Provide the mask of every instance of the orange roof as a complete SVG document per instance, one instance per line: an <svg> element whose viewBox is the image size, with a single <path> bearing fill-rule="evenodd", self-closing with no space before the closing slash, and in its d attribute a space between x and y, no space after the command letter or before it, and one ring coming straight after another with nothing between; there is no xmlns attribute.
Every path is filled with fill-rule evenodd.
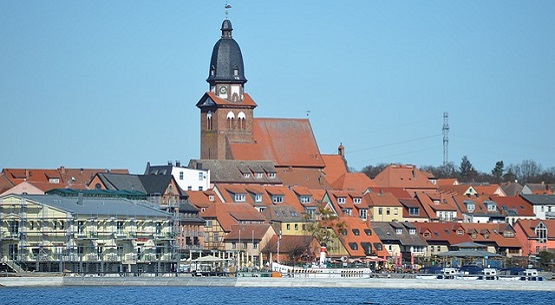
<svg viewBox="0 0 555 305"><path fill-rule="evenodd" d="M510 213L514 212L516 215L524 217L535 217L535 213L534 213L532 205L527 201L520 196L502 197L498 197L490 196L490 199L494 201L498 204L498 209L505 213Z"/></svg>
<svg viewBox="0 0 555 305"><path fill-rule="evenodd" d="M402 207L401 203L400 203L394 195L390 193L375 193L371 192L364 195L364 198L369 207L375 207L373 206L382 207Z"/></svg>
<svg viewBox="0 0 555 305"><path fill-rule="evenodd" d="M437 184L438 186L451 185L457 185L459 184L457 179L455 178L439 178L441 179L437 179Z"/></svg>
<svg viewBox="0 0 555 305"><path fill-rule="evenodd" d="M367 175L363 173L345 173L332 183L333 189L348 190L357 191L362 193L375 185L371 179Z"/></svg>
<svg viewBox="0 0 555 305"><path fill-rule="evenodd" d="M339 221L343 221L346 226L346 232L341 232L336 228L334 228L337 235L349 253L349 257L366 257L366 255L363 243L371 243L371 250L373 250L376 256L383 257L389 256L388 252L383 245L379 251L375 249L375 244L382 244L382 242L377 235L374 233L372 228L363 220L358 217L354 217L344 216L339 219ZM354 248L349 244L356 243L357 247Z"/></svg>
<svg viewBox="0 0 555 305"><path fill-rule="evenodd" d="M320 169L314 168L277 168L277 174L283 183L284 185L299 186L304 186L310 189L332 189L332 187L325 178L325 176Z"/></svg>
<svg viewBox="0 0 555 305"><path fill-rule="evenodd" d="M264 216L248 203L215 203L204 211L200 213L201 217L206 218L216 218L222 227L226 232L230 232L233 225L241 223L263 223L267 221Z"/></svg>
<svg viewBox="0 0 555 305"><path fill-rule="evenodd" d="M200 209L205 209L209 207L215 203L221 203L219 197L215 195L215 194L212 190L208 190L206 191L189 191L185 192L187 193L189 197L188 199L191 204L196 207ZM211 197L213 200L212 202L210 199Z"/></svg>
<svg viewBox="0 0 555 305"><path fill-rule="evenodd" d="M407 191L403 188L395 187L371 187L371 191L378 193L391 193L398 199L408 199L413 198L413 195Z"/></svg>
<svg viewBox="0 0 555 305"><path fill-rule="evenodd" d="M334 154L333 155L325 154L327 155L322 155L325 165L324 171L327 179L329 183L332 183L345 174L349 172L348 171L345 161L342 156Z"/></svg>
<svg viewBox="0 0 555 305"><path fill-rule="evenodd" d="M548 239L551 240L555 240L555 220L542 220L536 219L532 220L526 219L520 219L515 223L515 227L521 227L527 238L533 238L531 239L537 238L536 231L535 233L535 229L541 222L545 225L547 229Z"/></svg>
<svg viewBox="0 0 555 305"><path fill-rule="evenodd" d="M376 176L373 180L376 186L381 187L398 187L416 189L436 189L437 187L428 179L428 175L413 165L409 165L391 164Z"/></svg>
<svg viewBox="0 0 555 305"><path fill-rule="evenodd" d="M411 223L416 227L418 231L428 243L432 242L441 243L445 243L449 245L452 245L465 242L471 242L472 240L469 235L464 233L461 235L457 234L457 231L462 228L464 230L460 223L452 222L415 222Z"/></svg>
<svg viewBox="0 0 555 305"><path fill-rule="evenodd" d="M470 235L473 242L486 244L493 243L500 247L522 247L521 242L512 233L513 237L504 237L503 232L507 230L514 231L510 225L506 223L462 223L461 226L465 229L466 233ZM474 239L471 232L477 232Z"/></svg>
<svg viewBox="0 0 555 305"><path fill-rule="evenodd" d="M65 168L63 166L57 169L4 169L2 173L10 182L16 185L24 181L26 181L32 184L36 187L44 191L59 188L88 189L87 185L96 173L105 172L128 174L128 170L122 169L109 170L105 169L87 169L81 168L77 169Z"/></svg>
<svg viewBox="0 0 555 305"><path fill-rule="evenodd" d="M325 165L308 119L279 119L255 118L253 121L253 135L254 143L231 143L230 148L234 160L270 160L278 167L310 167L323 168Z"/></svg>
<svg viewBox="0 0 555 305"><path fill-rule="evenodd" d="M207 103L204 98L208 97L211 99L214 104L225 107L225 106L229 106L235 108L236 108L240 105L248 106L249 108L253 108L257 106L257 105L254 101L250 96L249 94L245 93L244 94L243 102L239 104L231 102L225 99L218 97L215 93L211 92L206 92L204 96L201 98L199 103L197 103L197 106L204 101L205 105ZM207 102L210 103L210 101Z"/></svg>

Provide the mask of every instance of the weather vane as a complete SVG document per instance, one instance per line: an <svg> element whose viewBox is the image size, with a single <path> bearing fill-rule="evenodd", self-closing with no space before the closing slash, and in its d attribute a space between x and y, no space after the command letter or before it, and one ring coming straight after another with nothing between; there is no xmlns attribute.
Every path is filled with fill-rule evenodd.
<svg viewBox="0 0 555 305"><path fill-rule="evenodd" d="M233 7L226 1L225 9L226 19L228 18L229 10Z"/></svg>

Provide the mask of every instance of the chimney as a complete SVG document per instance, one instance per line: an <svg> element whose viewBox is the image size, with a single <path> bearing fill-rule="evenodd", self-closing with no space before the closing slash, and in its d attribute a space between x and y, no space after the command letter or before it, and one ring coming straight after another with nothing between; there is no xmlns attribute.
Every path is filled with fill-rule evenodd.
<svg viewBox="0 0 555 305"><path fill-rule="evenodd" d="M342 144L341 142L338 148L338 155L344 158L345 158L345 154L344 149L345 149L343 145Z"/></svg>
<svg viewBox="0 0 555 305"><path fill-rule="evenodd" d="M176 160L175 163L176 163L176 167L180 167L181 165L180 161L178 160Z"/></svg>

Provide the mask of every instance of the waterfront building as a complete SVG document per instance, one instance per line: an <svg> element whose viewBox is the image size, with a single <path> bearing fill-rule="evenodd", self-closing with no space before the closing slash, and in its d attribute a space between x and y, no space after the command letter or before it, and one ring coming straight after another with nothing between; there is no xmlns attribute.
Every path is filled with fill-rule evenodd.
<svg viewBox="0 0 555 305"><path fill-rule="evenodd" d="M534 260L539 253L543 251L549 251L555 248L555 220L547 220L535 219L531 220L519 219L514 225L516 237L519 239L523 246L522 253L523 256L531 258Z"/></svg>
<svg viewBox="0 0 555 305"><path fill-rule="evenodd" d="M133 273L152 272L169 272L174 269L176 260L174 244L175 236L174 232L173 215L160 210L157 206L143 200L134 200L118 197L100 197L45 195L7 195L0 198L0 259L16 271L64 272L75 273L92 273L129 272Z"/></svg>
<svg viewBox="0 0 555 305"><path fill-rule="evenodd" d="M389 261L396 266L414 266L416 261L423 261L424 256L429 256L429 253L427 252L428 244L417 231L416 227L414 224L407 222L372 222L372 228L383 244L385 248L389 253Z"/></svg>

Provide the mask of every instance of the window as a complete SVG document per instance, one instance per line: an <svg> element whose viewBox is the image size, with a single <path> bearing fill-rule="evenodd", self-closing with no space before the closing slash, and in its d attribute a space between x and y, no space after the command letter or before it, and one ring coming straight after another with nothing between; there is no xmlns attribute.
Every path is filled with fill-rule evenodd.
<svg viewBox="0 0 555 305"><path fill-rule="evenodd" d="M208 111L207 116L207 128L208 130L212 130L213 126L212 121L212 115L211 111Z"/></svg>
<svg viewBox="0 0 555 305"><path fill-rule="evenodd" d="M286 224L286 230L290 230L291 226L290 228L290 224Z"/></svg>
<svg viewBox="0 0 555 305"><path fill-rule="evenodd" d="M300 202L303 203L310 203L311 201L311 196L301 196L300 198Z"/></svg>
<svg viewBox="0 0 555 305"><path fill-rule="evenodd" d="M294 227L295 231L298 231L299 229L299 228L298 224L295 224Z"/></svg>
<svg viewBox="0 0 555 305"><path fill-rule="evenodd" d="M419 208L417 207L410 207L408 208L409 214L409 215L414 216L419 216L420 212L419 214Z"/></svg>
<svg viewBox="0 0 555 305"><path fill-rule="evenodd" d="M372 234L372 233L371 229L364 229L364 231L367 236L371 236Z"/></svg>
<svg viewBox="0 0 555 305"><path fill-rule="evenodd" d="M378 215L383 215L383 208L378 208Z"/></svg>
<svg viewBox="0 0 555 305"><path fill-rule="evenodd" d="M386 211L386 215L390 215L390 208L387 208Z"/></svg>
<svg viewBox="0 0 555 305"><path fill-rule="evenodd" d="M543 222L541 222L536 226L535 231L536 235L538 239L537 243L547 243L547 229Z"/></svg>
<svg viewBox="0 0 555 305"><path fill-rule="evenodd" d="M383 245L380 243L374 243L374 248L379 251L381 251L383 249Z"/></svg>
<svg viewBox="0 0 555 305"><path fill-rule="evenodd" d="M409 234L412 235L416 234L416 229L414 228L410 228L409 230Z"/></svg>
<svg viewBox="0 0 555 305"><path fill-rule="evenodd" d="M398 228L395 229L397 235L401 235L402 233L402 229Z"/></svg>
<svg viewBox="0 0 555 305"><path fill-rule="evenodd" d="M234 197L234 201L237 202L245 202L246 200L246 194L235 194Z"/></svg>
<svg viewBox="0 0 555 305"><path fill-rule="evenodd" d="M342 212L346 215L347 215L351 216L352 214L352 209L348 208L344 208L346 209L342 209Z"/></svg>
<svg viewBox="0 0 555 305"><path fill-rule="evenodd" d="M351 242L350 241L349 246L352 250L358 250L358 244L355 242Z"/></svg>
<svg viewBox="0 0 555 305"><path fill-rule="evenodd" d="M204 173L203 172L199 172L198 175L198 177L199 181L203 181L204 177Z"/></svg>
<svg viewBox="0 0 555 305"><path fill-rule="evenodd" d="M355 204L359 204L363 201L362 200L360 197L357 197L353 198L354 205Z"/></svg>
<svg viewBox="0 0 555 305"><path fill-rule="evenodd" d="M271 179L276 178L276 173L272 172L271 172L267 174L268 176L268 178L273 178Z"/></svg>
<svg viewBox="0 0 555 305"><path fill-rule="evenodd" d="M365 209L361 209L360 212L360 218L364 220L368 219L367 218L367 210Z"/></svg>
<svg viewBox="0 0 555 305"><path fill-rule="evenodd" d="M183 180L184 178L184 173L185 172L181 171L179 173L179 180Z"/></svg>
<svg viewBox="0 0 555 305"><path fill-rule="evenodd" d="M284 196L282 195L275 195L272 197L273 203L282 203L284 200Z"/></svg>
<svg viewBox="0 0 555 305"><path fill-rule="evenodd" d="M352 231L355 236L359 236L360 234L360 233L359 229L352 229Z"/></svg>
<svg viewBox="0 0 555 305"><path fill-rule="evenodd" d="M261 179L263 177L263 173L259 172L256 173L256 178L259 179Z"/></svg>
<svg viewBox="0 0 555 305"><path fill-rule="evenodd" d="M248 173L244 173L243 176L245 178L250 178L251 174L247 172Z"/></svg>
<svg viewBox="0 0 555 305"><path fill-rule="evenodd" d="M263 201L262 200L263 195L261 194L255 194L255 202L259 203Z"/></svg>
<svg viewBox="0 0 555 305"><path fill-rule="evenodd" d="M338 197L337 201L338 201L339 204L343 204L346 203L346 198L344 197Z"/></svg>
<svg viewBox="0 0 555 305"><path fill-rule="evenodd" d="M394 208L394 215L398 215L398 208Z"/></svg>

